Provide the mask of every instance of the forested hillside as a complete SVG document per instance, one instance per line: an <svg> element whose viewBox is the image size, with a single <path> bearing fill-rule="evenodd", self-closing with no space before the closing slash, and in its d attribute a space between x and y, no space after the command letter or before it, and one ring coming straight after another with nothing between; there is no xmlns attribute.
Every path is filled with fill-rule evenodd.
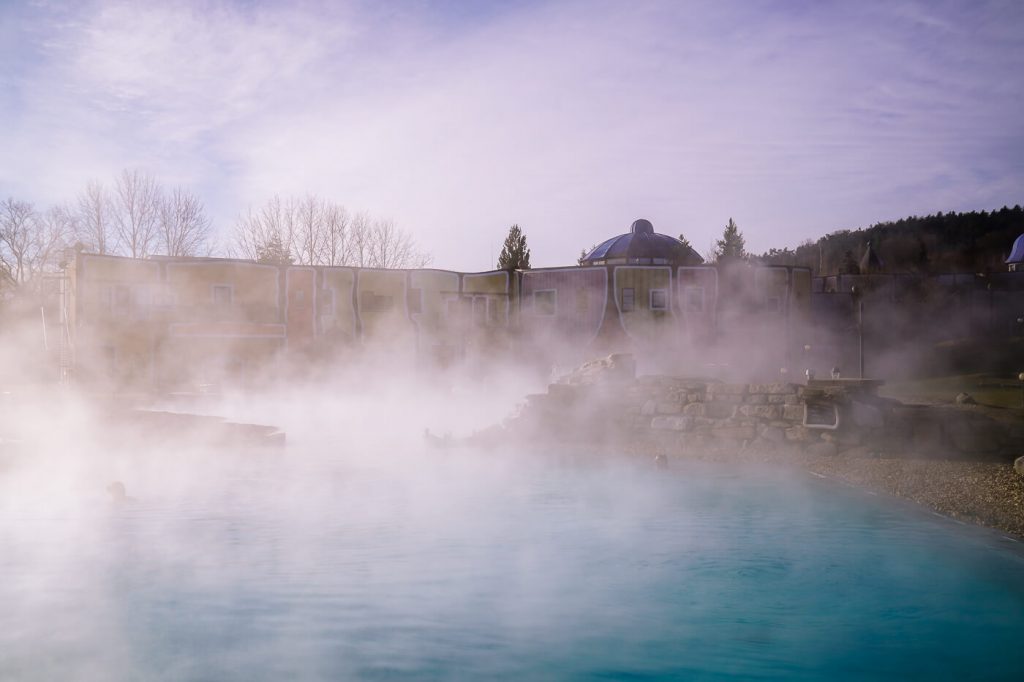
<svg viewBox="0 0 1024 682"><path fill-rule="evenodd" d="M1005 270L1004 262L1016 237L1024 232L1024 209L1017 205L991 212L943 213L921 217L913 216L896 221L879 223L865 229L841 230L827 235L814 242L808 241L794 249L772 249L758 258L769 263L812 267L816 274L855 274L868 241L882 259L884 272L903 273L981 272L988 270Z"/></svg>

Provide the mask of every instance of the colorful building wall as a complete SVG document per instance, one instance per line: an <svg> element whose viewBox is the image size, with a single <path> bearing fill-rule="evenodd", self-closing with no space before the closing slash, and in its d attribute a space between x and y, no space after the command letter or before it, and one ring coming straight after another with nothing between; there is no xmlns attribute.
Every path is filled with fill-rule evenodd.
<svg viewBox="0 0 1024 682"><path fill-rule="evenodd" d="M657 350L672 354L720 343L723 334L755 326L795 340L794 329L810 320L810 272L799 268L739 268L644 266L627 265L465 273L429 269L395 270L269 265L229 259L134 259L80 254L72 267L73 327L76 368L82 378L92 374L128 381L151 381L161 385L254 377L283 353L299 356L335 356L368 350L411 353L443 362L516 350L539 358L567 349L580 356L613 350Z"/></svg>

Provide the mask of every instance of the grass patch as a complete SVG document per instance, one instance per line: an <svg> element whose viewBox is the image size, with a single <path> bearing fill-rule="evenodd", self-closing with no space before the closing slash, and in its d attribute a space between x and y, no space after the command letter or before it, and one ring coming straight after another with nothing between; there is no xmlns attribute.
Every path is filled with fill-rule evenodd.
<svg viewBox="0 0 1024 682"><path fill-rule="evenodd" d="M1004 374L982 374L957 375L911 380L900 380L888 382L880 389L879 394L885 397L894 398L905 402L950 403L954 402L957 394L963 392L970 394L979 405L998 408L1021 409L1022 392L1021 383L1016 375Z"/></svg>

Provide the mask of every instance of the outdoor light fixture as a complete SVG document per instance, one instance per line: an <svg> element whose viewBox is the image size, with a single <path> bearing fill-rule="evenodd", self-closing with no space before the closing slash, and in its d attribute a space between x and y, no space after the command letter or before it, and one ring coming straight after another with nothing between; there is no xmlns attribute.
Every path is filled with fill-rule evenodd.
<svg viewBox="0 0 1024 682"><path fill-rule="evenodd" d="M805 375L808 383L813 380L814 380L815 375L815 371L814 370L809 368L805 370Z"/></svg>

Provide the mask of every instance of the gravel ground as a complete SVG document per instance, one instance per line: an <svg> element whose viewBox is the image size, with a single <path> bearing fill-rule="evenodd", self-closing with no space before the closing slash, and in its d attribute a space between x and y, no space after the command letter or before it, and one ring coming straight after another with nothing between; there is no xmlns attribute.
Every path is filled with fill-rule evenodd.
<svg viewBox="0 0 1024 682"><path fill-rule="evenodd" d="M813 472L873 490L908 499L956 519L1002 530L1024 540L1024 478L1015 472L1011 464L896 459L818 458L799 455L805 468Z"/></svg>
<svg viewBox="0 0 1024 682"><path fill-rule="evenodd" d="M673 450L666 453L675 458L691 458L703 460L777 464L794 467L871 490L910 500L958 520L998 529L1024 541L1024 477L1014 471L1012 464L959 461L831 456L814 456L795 450L768 452L743 451L687 452ZM655 452L664 452L655 446Z"/></svg>

